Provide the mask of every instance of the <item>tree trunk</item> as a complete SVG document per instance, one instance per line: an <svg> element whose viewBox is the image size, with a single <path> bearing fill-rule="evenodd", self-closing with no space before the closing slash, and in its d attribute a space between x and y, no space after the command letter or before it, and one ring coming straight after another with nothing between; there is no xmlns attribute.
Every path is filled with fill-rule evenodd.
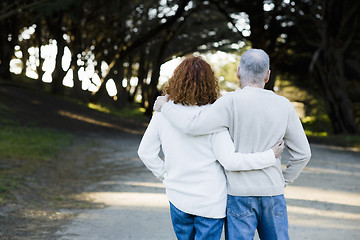
<svg viewBox="0 0 360 240"><path fill-rule="evenodd" d="M0 29L1 27L0 36L0 76L4 78L4 80L10 80L11 76L10 75L10 62L14 52L14 47L18 41L18 20L16 16L13 16L6 21L0 22ZM9 39L9 35L11 35L11 39Z"/></svg>
<svg viewBox="0 0 360 240"><path fill-rule="evenodd" d="M149 61L144 59L145 60L144 64L140 64L141 67L139 67L139 72L138 79L139 77L139 82L138 86L140 87L142 99L141 102L141 106L144 107L145 107L145 101L146 97L144 96L146 92L146 89L145 89L147 86L146 82L149 71Z"/></svg>
<svg viewBox="0 0 360 240"><path fill-rule="evenodd" d="M62 58L64 54L64 49L66 45L62 39L56 38L57 42L57 47L58 49L56 57L56 63L54 71L52 74L52 91L54 94L63 95L64 95L64 89L63 80L66 74L66 73L62 68Z"/></svg>
<svg viewBox="0 0 360 240"><path fill-rule="evenodd" d="M264 49L262 50L266 51L266 32L264 28L265 21L264 10L264 2L262 1L251 1L252 3L247 10L249 17L249 22L251 31L251 35L249 37L252 47L253 48Z"/></svg>
<svg viewBox="0 0 360 240"><path fill-rule="evenodd" d="M126 69L126 75L125 77L127 81L127 85L126 88L127 92L130 92L131 87L130 83L133 71L133 60L131 56L129 56L128 59L128 67Z"/></svg>
<svg viewBox="0 0 360 240"><path fill-rule="evenodd" d="M132 98L131 97L131 92L133 87L131 85L131 79L133 75L133 59L130 54L130 56L128 58L128 65L126 73L127 84L126 89L126 93L125 93L127 97L126 96L126 101L129 102L131 102Z"/></svg>
<svg viewBox="0 0 360 240"><path fill-rule="evenodd" d="M121 108L125 107L127 101L128 95L125 87L122 86L122 83L124 79L124 68L123 64L124 62L123 58L122 58L117 61L118 62L117 69L118 74L116 75L114 75L114 81L116 86L117 92L117 98L115 103L117 107L121 109Z"/></svg>
<svg viewBox="0 0 360 240"><path fill-rule="evenodd" d="M146 110L145 115L150 116L152 115L153 109L153 104L154 104L156 99L160 94L157 88L158 82L160 76L160 72L161 62L159 61L155 61L152 67L151 81L149 85L148 84L147 95L147 99Z"/></svg>
<svg viewBox="0 0 360 240"><path fill-rule="evenodd" d="M22 62L23 64L21 73L22 75L26 75L27 63L27 62L29 58L29 54L28 49L29 49L29 45L27 41L22 41L21 45L22 55Z"/></svg>
<svg viewBox="0 0 360 240"><path fill-rule="evenodd" d="M41 48L42 44L43 46L42 33L42 22L40 21L39 20L36 24L37 27L36 28L35 34L37 45L39 49L39 57L38 55L39 64L36 68L36 73L37 71L38 77L37 84L39 88L42 88L44 85L42 80L44 73L43 69L42 69L44 61L44 60L41 56L42 51Z"/></svg>
<svg viewBox="0 0 360 240"><path fill-rule="evenodd" d="M265 89L272 90L274 89L277 73L276 66L272 66L271 68L270 66L271 74L270 72L270 77L269 81L265 84Z"/></svg>
<svg viewBox="0 0 360 240"><path fill-rule="evenodd" d="M334 133L337 134L354 134L357 132L357 128L350 99L349 98L346 87L346 80L344 72L344 55L346 48L347 39L341 34L344 30L342 28L351 27L342 24L344 17L344 6L342 0L336 0L332 1L325 1L324 3L323 26L321 38L321 45L319 49L314 55L312 65L318 79L322 86L327 112L332 124Z"/></svg>
<svg viewBox="0 0 360 240"><path fill-rule="evenodd" d="M0 76L5 80L9 80L10 78L10 73L9 69L11 57L11 53L10 48L11 50L11 44L8 40L6 34L2 34L0 41Z"/></svg>
<svg viewBox="0 0 360 240"><path fill-rule="evenodd" d="M265 22L264 1L252 1L250 5L248 5L247 12L249 16L249 21L251 32L249 39L253 48L261 49L268 53L269 57L276 54L272 48L270 39L274 38L268 28L266 31L264 28ZM268 82L265 86L265 89L273 90L275 83L277 71L276 70L276 64L271 64L273 59L272 57L270 60L271 68L270 66L271 73L270 78Z"/></svg>
<svg viewBox="0 0 360 240"><path fill-rule="evenodd" d="M110 73L104 78L103 79L103 80L97 92L93 93L91 97L90 98L90 102L93 102L94 103L98 102L101 97L105 92L106 94L106 85L107 81L111 78Z"/></svg>
<svg viewBox="0 0 360 240"><path fill-rule="evenodd" d="M71 64L71 68L73 72L73 85L74 83L71 93L71 95L75 97L76 98L83 100L87 100L87 97L85 93L89 91L84 92L86 91L82 90L82 82L80 81L78 73L80 68L77 63L78 57L77 58L78 52L79 51L73 50L76 52L72 52Z"/></svg>
<svg viewBox="0 0 360 240"><path fill-rule="evenodd" d="M157 54L152 64L152 68L151 81L147 89L148 92L147 97L148 95L147 104L146 103L145 106L146 110L145 115L150 116L152 115L153 107L154 104L157 97L157 96L161 95L161 92L157 89L158 81L159 83L160 72L160 68L163 62L163 59L164 53L167 47L170 42L176 35L177 28L173 30L169 30L164 33L165 37L161 44L157 50Z"/></svg>
<svg viewBox="0 0 360 240"><path fill-rule="evenodd" d="M66 74L66 73L62 68L62 58L64 54L64 49L66 45L66 41L62 38L64 33L61 28L63 20L63 14L65 13L56 13L58 14L54 14L51 18L47 18L47 24L49 31L53 36L57 43L57 48L56 61L55 68L52 74L52 90L53 94L62 95L64 95L65 89L64 90L63 80Z"/></svg>
<svg viewBox="0 0 360 240"><path fill-rule="evenodd" d="M343 59L343 53L341 50L331 47L323 50L316 65L317 71L317 76L321 83L325 101L327 112L332 124L333 130L335 134L356 134L357 129L353 113L352 105L347 92L345 83Z"/></svg>

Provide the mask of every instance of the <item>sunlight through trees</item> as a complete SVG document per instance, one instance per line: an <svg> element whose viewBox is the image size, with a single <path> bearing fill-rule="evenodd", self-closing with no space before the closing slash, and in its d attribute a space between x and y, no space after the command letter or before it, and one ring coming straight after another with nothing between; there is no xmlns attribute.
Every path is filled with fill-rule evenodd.
<svg viewBox="0 0 360 240"><path fill-rule="evenodd" d="M271 57L271 79L265 88L274 90L276 80L285 79L321 98L332 124L333 132L337 134L357 132L360 120L359 46L359 18L360 2L353 0L312 1L276 0L267 1L261 0L254 1L232 0L225 1L211 0L188 0L184 1L152 0L121 1L110 0L105 3L98 1L72 0L35 0L31 1L5 0L0 3L0 75L4 82L14 81L14 74L31 78L38 87L49 89L55 94L76 97L84 101L112 103L121 108L134 101L146 109L146 114L151 116L153 103L174 67L165 63L173 59L178 59L189 54L226 53L230 54L228 63L212 63L215 69L221 67L217 72L221 86L225 92L237 88L237 83L231 74L234 69L233 55L237 62L242 52L251 47L264 49Z"/></svg>

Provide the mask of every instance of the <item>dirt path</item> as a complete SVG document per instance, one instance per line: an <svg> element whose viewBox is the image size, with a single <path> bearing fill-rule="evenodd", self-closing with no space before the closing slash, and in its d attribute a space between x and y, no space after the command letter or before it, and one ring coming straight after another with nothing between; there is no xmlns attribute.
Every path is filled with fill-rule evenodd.
<svg viewBox="0 0 360 240"><path fill-rule="evenodd" d="M147 170L137 156L136 151L147 121L140 121L102 113L57 97L23 88L11 87L1 87L0 92L0 101L14 111L15 118L19 123L56 129L62 131L74 133L76 137L74 144L57 158L48 162L32 175L24 177L24 184L15 189L14 200L0 207L0 240L27 240L31 239L42 240L110 240L115 239L128 240L132 239L139 240L164 240L175 239L169 216L169 207L162 184ZM302 240L360 239L360 152L337 149L312 144L313 157L305 170L295 184L286 188L288 207L291 239Z"/></svg>
<svg viewBox="0 0 360 240"><path fill-rule="evenodd" d="M92 201L103 205L102 208L78 211L73 209L69 214L77 214L69 224L63 226L55 233L55 239L62 240L109 240L122 239L149 240L153 239L162 240L175 239L171 225L167 201L162 184L147 170L137 156L136 152L141 136L138 135L126 138L119 138L115 137L98 139L101 144L97 147L99 163L93 171L101 176L100 180L86 187L83 192L77 195L77 199ZM291 239L299 240L306 239L328 240L335 239L360 239L360 152L334 148L312 144L312 159L298 180L292 185L286 188L286 195L288 206Z"/></svg>

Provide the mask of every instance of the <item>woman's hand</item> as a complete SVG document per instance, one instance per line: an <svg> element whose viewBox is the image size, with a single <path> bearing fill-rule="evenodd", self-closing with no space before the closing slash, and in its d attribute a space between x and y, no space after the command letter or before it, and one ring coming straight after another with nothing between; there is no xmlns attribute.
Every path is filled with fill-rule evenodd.
<svg viewBox="0 0 360 240"><path fill-rule="evenodd" d="M279 141L281 142L277 142L272 148L273 151L276 158L279 158L281 155L285 147L284 141Z"/></svg>

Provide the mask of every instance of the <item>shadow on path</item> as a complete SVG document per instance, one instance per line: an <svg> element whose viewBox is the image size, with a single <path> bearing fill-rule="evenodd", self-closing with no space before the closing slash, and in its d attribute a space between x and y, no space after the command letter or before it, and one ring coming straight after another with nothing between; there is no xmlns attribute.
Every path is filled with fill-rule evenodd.
<svg viewBox="0 0 360 240"><path fill-rule="evenodd" d="M99 171L105 171L109 173L104 181L97 182L88 187L78 197L105 204L104 208L83 211L68 225L57 232L57 240L67 240L134 239L138 240L145 239L153 239L162 240L176 239L173 232L169 212L169 205L165 194L165 190L161 183L148 171L139 159L136 152L141 137L135 137L130 139L102 139L101 154L99 158ZM285 193L288 204L290 238L298 240L305 239L327 240L332 239L358 239L360 235L360 152L331 149L324 146L312 145L313 156L309 164L294 184L286 188ZM284 153L283 160L288 159L288 153Z"/></svg>

